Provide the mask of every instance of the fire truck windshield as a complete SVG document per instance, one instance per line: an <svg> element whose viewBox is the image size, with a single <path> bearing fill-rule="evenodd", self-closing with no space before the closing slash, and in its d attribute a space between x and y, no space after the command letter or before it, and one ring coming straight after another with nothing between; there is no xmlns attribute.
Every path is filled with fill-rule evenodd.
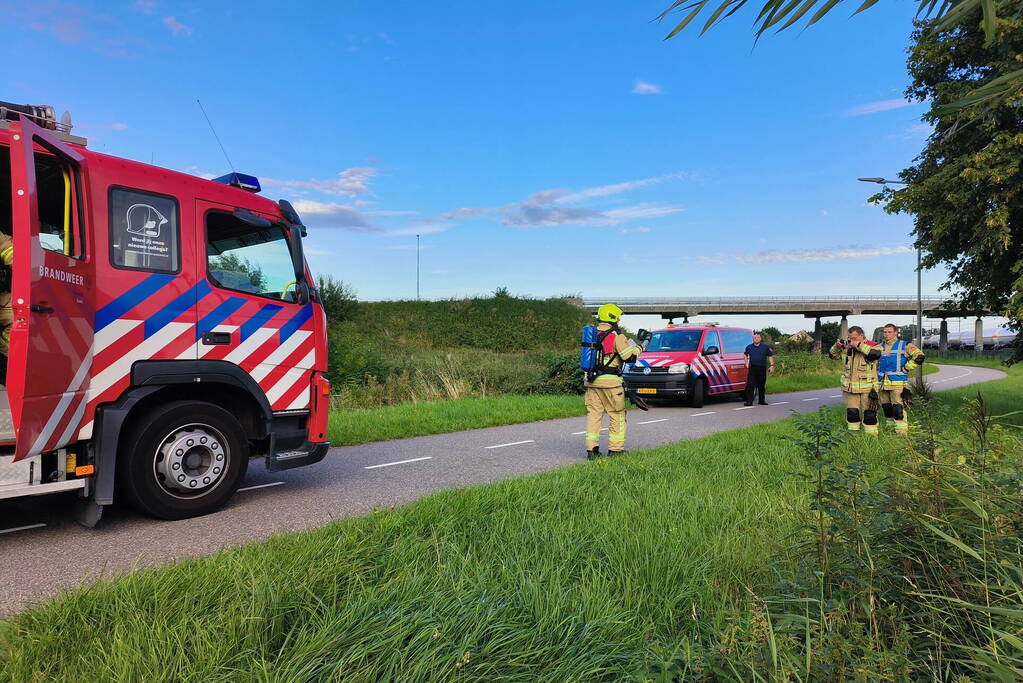
<svg viewBox="0 0 1023 683"><path fill-rule="evenodd" d="M224 288L272 298L295 301L297 296L295 285L296 277L288 239L284 228L277 223L268 227L253 226L228 213L211 212L206 216L207 230L207 272L214 283Z"/></svg>

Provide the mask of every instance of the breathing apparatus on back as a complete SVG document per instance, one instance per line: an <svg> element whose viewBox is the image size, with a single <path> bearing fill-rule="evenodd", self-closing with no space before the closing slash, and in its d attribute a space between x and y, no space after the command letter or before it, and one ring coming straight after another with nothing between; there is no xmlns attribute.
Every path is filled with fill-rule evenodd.
<svg viewBox="0 0 1023 683"><path fill-rule="evenodd" d="M597 317L599 322L609 325L608 329L600 331L596 325L587 325L582 328L580 347L580 368L584 371L587 382L592 382L601 375L621 375L624 369L625 362L616 349L616 336L621 333L618 324L623 313L622 309L617 305L609 303L601 306L598 310ZM625 391L626 395L635 406L647 411L647 405L631 391ZM615 358L619 359L617 365L612 365Z"/></svg>

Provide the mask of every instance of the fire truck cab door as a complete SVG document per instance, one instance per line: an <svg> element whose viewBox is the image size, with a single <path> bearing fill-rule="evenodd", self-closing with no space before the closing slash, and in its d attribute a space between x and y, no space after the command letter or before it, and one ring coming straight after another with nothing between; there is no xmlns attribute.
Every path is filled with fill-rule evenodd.
<svg viewBox="0 0 1023 683"><path fill-rule="evenodd" d="M16 436L15 460L56 449L76 440L87 401L94 325L93 297L94 275L85 247L87 211L87 170L84 156L32 122L24 120L11 123L11 162L13 221L12 307L13 311L6 381Z"/></svg>

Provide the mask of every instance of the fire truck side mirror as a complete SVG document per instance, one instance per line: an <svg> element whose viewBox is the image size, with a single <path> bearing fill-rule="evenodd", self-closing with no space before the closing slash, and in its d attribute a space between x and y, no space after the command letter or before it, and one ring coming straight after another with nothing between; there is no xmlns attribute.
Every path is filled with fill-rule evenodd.
<svg viewBox="0 0 1023 683"><path fill-rule="evenodd" d="M304 295L305 300L308 301L309 295L305 271L301 226L293 224L289 225L291 253L296 280L300 292Z"/></svg>

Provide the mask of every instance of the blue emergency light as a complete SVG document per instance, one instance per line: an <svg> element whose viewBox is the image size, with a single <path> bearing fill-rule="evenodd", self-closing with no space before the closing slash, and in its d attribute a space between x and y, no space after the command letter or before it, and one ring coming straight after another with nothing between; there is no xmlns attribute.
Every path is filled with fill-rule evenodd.
<svg viewBox="0 0 1023 683"><path fill-rule="evenodd" d="M262 190L259 181L255 176L233 172L214 179L213 180L220 183L236 187L252 193L258 193Z"/></svg>

